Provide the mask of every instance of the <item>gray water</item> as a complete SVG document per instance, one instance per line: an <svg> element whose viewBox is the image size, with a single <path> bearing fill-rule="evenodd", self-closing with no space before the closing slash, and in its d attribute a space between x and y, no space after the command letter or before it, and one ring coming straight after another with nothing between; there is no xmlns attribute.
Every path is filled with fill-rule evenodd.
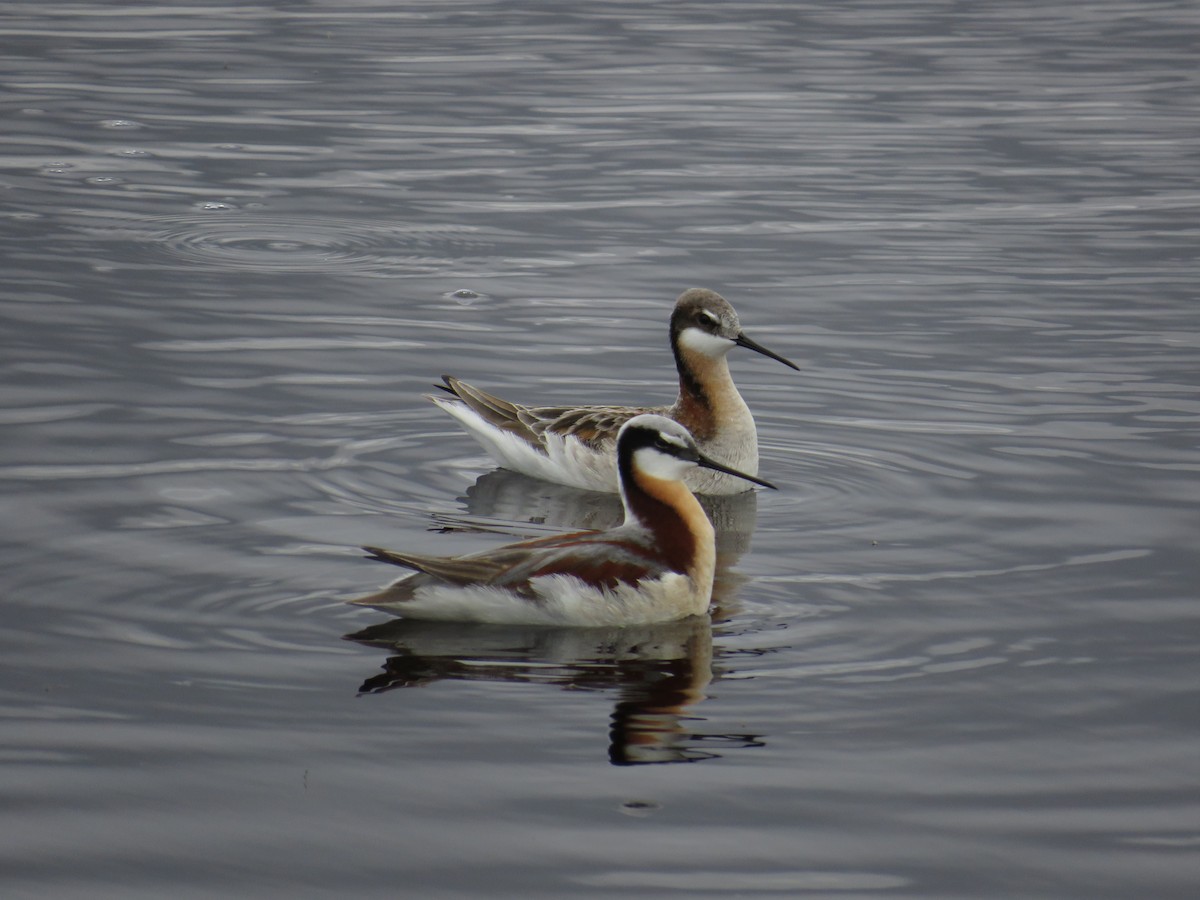
<svg viewBox="0 0 1200 900"><path fill-rule="evenodd" d="M1198 517L1200 154L1200 13L1193 2L389 2L252 4L9 3L0 24L0 199L3 552L0 885L4 897L486 897L1191 898L1200 879ZM519 401L657 403L674 393L665 322L674 296L693 284L719 290L739 309L747 334L802 365L802 373L738 350L731 367L759 422L764 474L782 488L713 504L724 560L713 620L609 633L421 625L342 605L394 574L359 558L360 543L457 554L526 534L611 522L614 501L502 473L422 395L444 370Z"/></svg>

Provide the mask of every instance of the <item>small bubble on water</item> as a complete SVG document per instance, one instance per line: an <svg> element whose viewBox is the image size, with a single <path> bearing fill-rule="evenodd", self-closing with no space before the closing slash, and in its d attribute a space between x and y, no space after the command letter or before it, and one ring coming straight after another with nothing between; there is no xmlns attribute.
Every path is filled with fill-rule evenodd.
<svg viewBox="0 0 1200 900"><path fill-rule="evenodd" d="M630 800L620 804L619 811L624 814L634 817L642 818L649 817L661 809L661 805L652 801Z"/></svg>
<svg viewBox="0 0 1200 900"><path fill-rule="evenodd" d="M85 179L86 183L99 186L118 184L123 183L122 179L111 176L93 176Z"/></svg>
<svg viewBox="0 0 1200 900"><path fill-rule="evenodd" d="M452 300L463 305L470 305L479 300L487 298L487 295L468 289L459 289L442 294L444 299Z"/></svg>
<svg viewBox="0 0 1200 900"><path fill-rule="evenodd" d="M107 120L103 120L100 124L101 127L109 129L137 129L143 127L141 124L131 120L119 119L111 119Z"/></svg>
<svg viewBox="0 0 1200 900"><path fill-rule="evenodd" d="M148 158L153 156L152 152L139 148L122 148L115 152L120 156L128 158Z"/></svg>
<svg viewBox="0 0 1200 900"><path fill-rule="evenodd" d="M195 208L207 211L228 211L238 209L234 204L222 201L204 201L194 205Z"/></svg>

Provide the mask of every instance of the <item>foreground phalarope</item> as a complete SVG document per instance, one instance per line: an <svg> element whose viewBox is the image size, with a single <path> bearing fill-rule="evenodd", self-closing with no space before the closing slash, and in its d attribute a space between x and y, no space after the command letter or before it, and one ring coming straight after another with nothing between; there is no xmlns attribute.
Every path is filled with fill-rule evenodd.
<svg viewBox="0 0 1200 900"><path fill-rule="evenodd" d="M625 518L623 525L607 531L585 531L528 540L460 557L433 557L365 547L371 558L416 570L377 593L350 601L412 618L514 624L589 626L631 625L673 620L705 612L709 605L715 569L714 530L698 501L680 479L697 465L773 488L769 482L733 470L702 455L686 429L664 416L644 414L630 419L620 428L616 453Z"/></svg>
<svg viewBox="0 0 1200 900"><path fill-rule="evenodd" d="M641 413L658 413L682 423L691 433L703 453L751 476L758 473L757 434L753 417L730 376L726 356L735 345L748 348L799 370L798 366L745 336L735 311L725 299L711 290L692 288L678 296L670 321L670 341L679 375L679 395L673 406L650 408L612 407L530 407L503 400L445 374L439 387L453 396L428 398L456 418L501 465L532 476L578 488L602 491L618 491L617 467L612 447L623 422ZM738 477L695 469L683 479L692 491L709 494L741 493L751 488Z"/></svg>

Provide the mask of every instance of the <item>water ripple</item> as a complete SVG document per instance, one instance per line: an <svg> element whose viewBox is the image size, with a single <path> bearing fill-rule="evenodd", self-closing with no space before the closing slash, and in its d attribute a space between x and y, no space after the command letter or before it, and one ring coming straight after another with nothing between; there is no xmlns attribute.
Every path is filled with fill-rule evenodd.
<svg viewBox="0 0 1200 900"><path fill-rule="evenodd" d="M366 338L336 338L267 337L245 338L240 337L205 340L177 340L148 342L140 346L147 349L178 353L204 353L223 352L318 350L338 350L363 349L382 350L407 349L420 346L417 342L392 339ZM323 376L322 383L337 383Z"/></svg>
<svg viewBox="0 0 1200 900"><path fill-rule="evenodd" d="M217 216L201 214L152 218L146 222L146 231L138 239L186 263L259 272L386 274L433 274L447 267L447 254L490 247L491 243L480 239L480 228L459 224L411 226L334 218L302 220L279 216L238 214Z"/></svg>
<svg viewBox="0 0 1200 900"><path fill-rule="evenodd" d="M762 583L826 583L849 584L874 588L897 582L916 582L921 583L948 580L991 578L1015 574L1051 571L1067 567L1096 565L1142 558L1152 555L1153 550L1146 548L1131 548L1107 552L1076 555L1050 562L1021 564L998 568L951 571L932 571L917 573L891 573L867 572L851 574L798 573L782 576L762 575L757 580Z"/></svg>

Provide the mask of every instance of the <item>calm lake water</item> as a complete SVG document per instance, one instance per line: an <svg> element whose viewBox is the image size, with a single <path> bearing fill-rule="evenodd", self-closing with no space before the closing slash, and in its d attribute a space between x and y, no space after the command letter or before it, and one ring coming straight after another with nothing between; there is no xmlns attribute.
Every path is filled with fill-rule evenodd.
<svg viewBox="0 0 1200 900"><path fill-rule="evenodd" d="M3 262L0 511L5 522L0 701L0 891L6 897L472 897L1191 898L1200 879L1200 477L1200 15L1194 2L559 2L348 2L255 4L11 3L1 23L0 258ZM496 472L481 450L421 395L446 370L516 400L666 403L675 391L665 323L673 298L689 285L716 288L736 305L749 335L803 366L799 374L751 353L732 357L733 373L759 420L764 474L782 488L713 503L725 561L714 620L609 632L428 626L342 605L396 574L359 558L360 543L453 554L552 529L608 524L615 501Z"/></svg>

